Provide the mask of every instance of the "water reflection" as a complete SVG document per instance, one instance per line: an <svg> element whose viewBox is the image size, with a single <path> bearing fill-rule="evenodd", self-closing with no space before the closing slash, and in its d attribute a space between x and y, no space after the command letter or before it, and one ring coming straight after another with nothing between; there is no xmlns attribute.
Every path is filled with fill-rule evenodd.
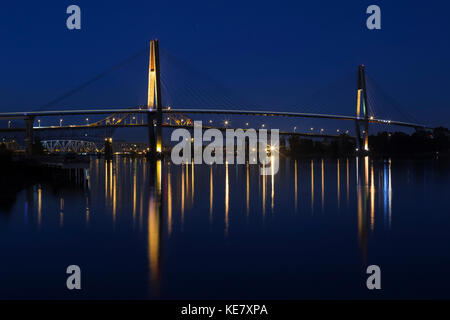
<svg viewBox="0 0 450 320"><path fill-rule="evenodd" d="M210 166L210 185L209 210L209 222L210 226L212 224L213 212L213 199L214 195L213 182L213 166Z"/></svg>
<svg viewBox="0 0 450 320"><path fill-rule="evenodd" d="M150 190L148 208L148 256L150 268L150 276L152 287L152 295L158 296L160 288L160 260L162 225L161 226L162 204L162 161L158 160L156 163L156 168L150 167L150 176L148 180L150 183Z"/></svg>
<svg viewBox="0 0 450 320"><path fill-rule="evenodd" d="M39 229L41 227L42 215L42 190L41 185L38 185L38 221L37 221Z"/></svg>
<svg viewBox="0 0 450 320"><path fill-rule="evenodd" d="M337 198L338 210L340 207L340 159L337 159Z"/></svg>
<svg viewBox="0 0 450 320"><path fill-rule="evenodd" d="M296 160L294 160L294 198L295 212L299 211L298 210L298 175L297 171L298 161Z"/></svg>
<svg viewBox="0 0 450 320"><path fill-rule="evenodd" d="M246 166L246 213L248 219L250 208L250 191L249 174L249 164L247 161Z"/></svg>
<svg viewBox="0 0 450 320"><path fill-rule="evenodd" d="M59 221L59 225L62 229L64 221L64 211L63 213L64 207L64 199L61 197L59 200L60 206L60 210L59 215L60 219Z"/></svg>
<svg viewBox="0 0 450 320"><path fill-rule="evenodd" d="M280 171L277 175L261 176L259 168L249 164L242 165L175 165L166 160L150 163L143 159L116 158L112 161L92 159L89 175L90 179L81 192L58 191L54 193L45 185L40 184L27 188L22 196L25 201L20 205L20 218L25 213L25 223L36 223L37 227L47 232L51 223L65 231L69 230L76 233L79 225L87 232L101 235L118 245L132 244L129 255L136 258L142 256L145 261L145 279L149 284L149 295L156 298L162 294L166 270L172 270L167 261L178 255L197 253L189 248L195 243L206 243L210 240L215 245L214 249L224 254L225 241L232 241L247 235L246 241L252 241L248 235L270 234L275 228L279 234L271 234L274 247L285 235L298 241L310 239L307 232L298 232L303 228L315 227L328 224L336 225L352 232L348 238L358 243L360 249L352 249L363 264L367 263L372 235L378 230L390 231L392 220L392 160L374 160L367 157L328 159L289 160L280 164ZM344 214L337 209L344 206L344 193L347 200L347 207ZM271 213L266 216L269 198ZM315 193L320 193L320 201L315 201ZM215 251L204 251L206 255L214 255ZM265 250L266 242L258 250ZM337 239L327 238L331 243ZM235 174L229 176L234 167ZM318 215L313 213L323 211Z"/></svg>
<svg viewBox="0 0 450 320"><path fill-rule="evenodd" d="M384 165L384 170L383 172L384 176L383 183L384 207L384 211L385 221L387 221L388 228L390 229L391 225L392 211L392 196L391 175L391 159L389 159Z"/></svg>
<svg viewBox="0 0 450 320"><path fill-rule="evenodd" d="M314 211L314 178L314 162L315 161L311 160L311 212L313 215Z"/></svg>
<svg viewBox="0 0 450 320"><path fill-rule="evenodd" d="M262 192L262 210L263 218L265 217L266 209L266 183L267 175L261 175L263 183ZM265 165L263 163L263 170L265 169Z"/></svg>
<svg viewBox="0 0 450 320"><path fill-rule="evenodd" d="M167 225L168 235L170 236L172 232L172 194L171 175L171 170L170 172L171 167L172 166L168 165L167 188L167 206L168 220Z"/></svg>
<svg viewBox="0 0 450 320"><path fill-rule="evenodd" d="M324 159L322 159L321 162L321 202L322 214L324 210L325 195L324 192L324 173Z"/></svg>
<svg viewBox="0 0 450 320"><path fill-rule="evenodd" d="M357 188L357 205L358 227L358 234L359 244L361 249L363 262L367 262L367 252L369 237L369 231L373 232L377 225L376 216L377 218L377 205L375 201L377 192L383 195L384 224L390 228L392 210L391 203L392 192L391 185L391 167L390 160L383 163L383 168L378 171L380 176L377 180L374 161L369 159L369 157L357 158L355 160ZM359 171L360 167L362 172ZM365 183L360 183L362 181Z"/></svg>
<svg viewBox="0 0 450 320"><path fill-rule="evenodd" d="M228 235L229 223L229 177L228 162L226 162L225 167L225 235Z"/></svg>

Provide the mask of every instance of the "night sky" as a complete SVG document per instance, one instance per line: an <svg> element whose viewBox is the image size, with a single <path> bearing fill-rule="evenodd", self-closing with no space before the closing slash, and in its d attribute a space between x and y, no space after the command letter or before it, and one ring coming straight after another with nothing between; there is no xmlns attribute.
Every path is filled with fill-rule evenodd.
<svg viewBox="0 0 450 320"><path fill-rule="evenodd" d="M92 1L3 1L0 8L1 66L0 89L0 111L33 110L44 107L49 101L146 47L151 39L158 38L164 51L179 58L201 74L207 75L252 105L264 108L275 106L287 111L303 111L299 108L309 96L318 92L331 104L334 99L324 88L352 74L359 64L366 64L368 74L410 114L426 124L450 126L450 98L448 94L450 65L450 22L448 15L450 8L448 1L268 1ZM78 98L63 103L66 105L106 105L119 106L145 101L146 94L145 63L148 57L144 56L121 75L93 88L89 88ZM366 7L375 3L381 7L382 30L367 30L366 25ZM81 7L81 30L67 30L66 25L66 9L71 3ZM345 90L353 99L356 80L352 78ZM334 111L339 115L341 106L336 104Z"/></svg>

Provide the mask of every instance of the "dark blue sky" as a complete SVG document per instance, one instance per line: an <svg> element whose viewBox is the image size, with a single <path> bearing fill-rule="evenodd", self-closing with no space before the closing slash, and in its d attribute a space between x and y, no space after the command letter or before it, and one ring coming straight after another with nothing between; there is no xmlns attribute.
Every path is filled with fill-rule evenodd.
<svg viewBox="0 0 450 320"><path fill-rule="evenodd" d="M416 118L431 124L450 126L450 98L448 94L450 63L449 16L450 4L446 1L294 1L290 2L276 1L89 1L10 1L1 5L0 16L1 58L0 111L34 109L47 103L59 95L147 46L150 39L158 38L164 50L183 60L200 72L208 75L256 106L279 106L286 110L296 110L308 96L355 71L358 64L364 63L370 76ZM139 74L139 85L132 87L124 76L114 80L114 87L109 89L107 82L96 91L88 91L79 100L85 105L114 103L121 90L134 89L133 93L122 95L141 101L145 101L145 81L140 78L145 71ZM72 4L80 5L82 17L82 30L72 32L66 28L66 7ZM369 31L366 27L366 7L371 4L380 5L382 15L382 30ZM356 79L347 86L348 94L353 98ZM319 91L322 97L327 97L327 91ZM340 113L341 106L336 105L335 113Z"/></svg>

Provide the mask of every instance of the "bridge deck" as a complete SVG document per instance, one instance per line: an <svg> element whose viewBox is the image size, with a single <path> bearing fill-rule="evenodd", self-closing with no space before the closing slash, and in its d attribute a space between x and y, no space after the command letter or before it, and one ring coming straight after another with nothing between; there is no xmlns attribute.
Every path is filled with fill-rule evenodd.
<svg viewBox="0 0 450 320"><path fill-rule="evenodd" d="M352 116L338 115L323 114L303 113L291 112L243 110L205 109L163 109L163 113L202 114L216 114L239 115L264 116L273 116L322 119L330 119L352 121L363 121L364 118ZM151 111L140 108L129 108L125 109L103 109L81 110L68 110L46 111L16 112L0 113L0 119L12 119L32 117L80 115L123 114L130 114L156 112L155 110ZM429 128L421 124L373 118L370 118L368 122L372 123L417 128Z"/></svg>
<svg viewBox="0 0 450 320"><path fill-rule="evenodd" d="M147 124L118 124L116 125L98 125L94 126L86 125L59 126L45 126L35 127L33 128L36 132L49 130L54 131L59 131L71 129L92 129L115 128L145 127L147 127ZM307 137L318 138L338 138L342 135L331 134L302 132L296 132L280 131L278 135L290 135ZM0 132L25 132L26 128L0 128ZM180 128L193 129L193 126L187 125L179 125L163 124L163 127L168 128ZM203 130L210 129L217 129L221 131L224 131L231 128L221 127L203 126ZM245 130L249 128L232 128L233 129L240 129ZM347 136L350 138L355 138L351 136Z"/></svg>

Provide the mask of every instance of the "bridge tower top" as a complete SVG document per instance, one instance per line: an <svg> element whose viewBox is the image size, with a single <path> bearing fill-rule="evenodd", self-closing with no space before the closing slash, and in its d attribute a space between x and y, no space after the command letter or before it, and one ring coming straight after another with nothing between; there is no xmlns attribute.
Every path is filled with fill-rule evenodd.
<svg viewBox="0 0 450 320"><path fill-rule="evenodd" d="M149 69L148 88L148 109L152 110L156 109L158 112L162 110L161 82L160 77L160 68L159 47L159 43L157 39L150 41Z"/></svg>

